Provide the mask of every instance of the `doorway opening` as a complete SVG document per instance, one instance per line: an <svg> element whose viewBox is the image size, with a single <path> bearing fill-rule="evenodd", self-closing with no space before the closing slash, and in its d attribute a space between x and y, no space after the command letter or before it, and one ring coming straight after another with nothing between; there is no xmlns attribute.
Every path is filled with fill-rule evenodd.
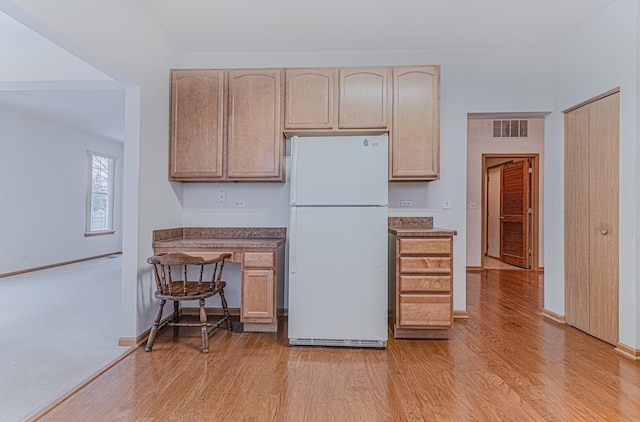
<svg viewBox="0 0 640 422"><path fill-rule="evenodd" d="M517 153L496 153L492 154L482 154L482 185L481 268L516 269L539 271L539 154Z"/></svg>

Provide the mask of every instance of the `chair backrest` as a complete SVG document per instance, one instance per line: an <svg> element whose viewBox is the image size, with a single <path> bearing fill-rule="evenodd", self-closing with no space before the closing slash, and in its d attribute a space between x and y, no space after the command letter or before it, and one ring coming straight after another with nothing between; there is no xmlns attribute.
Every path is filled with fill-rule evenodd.
<svg viewBox="0 0 640 422"><path fill-rule="evenodd" d="M205 289L205 285L209 283L218 284L221 282L222 273L225 261L231 257L230 253L222 254L215 258L210 259L189 255L179 252L173 252L162 254L148 258L147 262L153 265L157 291L161 294L166 295L188 295L188 283L192 282L197 282L197 289L196 294L204 293ZM188 269L194 266L199 267L197 280L189 280ZM205 266L213 266L213 270L210 281L205 282L203 278ZM172 266L182 266L182 277L175 280L172 271ZM176 291L176 283L182 284L182 291ZM179 270L176 277L180 276Z"/></svg>

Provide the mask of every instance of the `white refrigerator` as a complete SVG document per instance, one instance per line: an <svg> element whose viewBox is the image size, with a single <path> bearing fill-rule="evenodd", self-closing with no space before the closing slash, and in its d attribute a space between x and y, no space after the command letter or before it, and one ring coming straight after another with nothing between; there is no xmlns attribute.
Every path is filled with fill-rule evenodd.
<svg viewBox="0 0 640 422"><path fill-rule="evenodd" d="M388 245L388 135L370 136L300 137L292 137L291 145L288 334L290 345L365 347L386 347L388 331L387 325L388 305L387 249Z"/></svg>

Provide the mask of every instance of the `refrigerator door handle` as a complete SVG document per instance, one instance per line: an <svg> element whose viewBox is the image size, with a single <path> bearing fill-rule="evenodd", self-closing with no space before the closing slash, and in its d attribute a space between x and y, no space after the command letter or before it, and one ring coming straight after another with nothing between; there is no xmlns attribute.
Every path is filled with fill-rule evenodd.
<svg viewBox="0 0 640 422"><path fill-rule="evenodd" d="M291 161L290 200L290 205L295 205L297 200L297 176L296 176L298 169L298 151L297 144L298 136L293 136L291 140L291 154L292 156Z"/></svg>
<svg viewBox="0 0 640 422"><path fill-rule="evenodd" d="M290 251L290 273L296 273L297 269L297 234L298 230L297 225L297 211L296 207L291 207L290 233L290 246L289 244Z"/></svg>

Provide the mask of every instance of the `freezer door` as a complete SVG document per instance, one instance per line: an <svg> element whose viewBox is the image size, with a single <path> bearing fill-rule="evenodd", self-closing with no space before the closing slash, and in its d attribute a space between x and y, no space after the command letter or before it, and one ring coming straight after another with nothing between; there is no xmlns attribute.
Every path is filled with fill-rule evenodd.
<svg viewBox="0 0 640 422"><path fill-rule="evenodd" d="M354 340L387 342L387 282L387 207L323 208L306 207L302 208L292 208L290 238L290 257L288 327L290 339Z"/></svg>
<svg viewBox="0 0 640 422"><path fill-rule="evenodd" d="M292 137L291 205L386 205L388 201L388 135L372 136L310 137Z"/></svg>

